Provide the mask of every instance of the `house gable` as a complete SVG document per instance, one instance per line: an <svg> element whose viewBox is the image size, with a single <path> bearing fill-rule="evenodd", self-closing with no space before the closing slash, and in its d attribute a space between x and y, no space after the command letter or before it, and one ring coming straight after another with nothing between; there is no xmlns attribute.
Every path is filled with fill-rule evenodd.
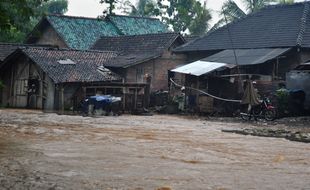
<svg viewBox="0 0 310 190"><path fill-rule="evenodd" d="M28 37L26 41L28 43L51 43L56 45L53 40L57 38L53 32L57 33L58 39L60 39L65 43L67 47L74 49L84 50L89 49L92 44L101 36L118 36L119 34L118 30L109 22L107 22L102 19L92 18L78 17L59 15L48 15L42 19L36 27ZM45 38L50 36L52 34L52 40ZM56 44L58 42L56 39Z"/></svg>

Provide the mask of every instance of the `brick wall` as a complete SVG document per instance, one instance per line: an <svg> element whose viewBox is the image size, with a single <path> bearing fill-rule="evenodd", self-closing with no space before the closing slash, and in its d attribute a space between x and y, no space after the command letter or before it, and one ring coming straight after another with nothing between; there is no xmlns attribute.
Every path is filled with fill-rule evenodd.
<svg viewBox="0 0 310 190"><path fill-rule="evenodd" d="M168 70L170 70L181 64L185 64L186 60L185 56L181 54L174 54L169 51L167 51L163 53L161 57L142 63L128 68L127 67L125 79L126 77L126 82L146 82L144 76L147 74L152 77L151 86L151 91L156 91L161 89L166 90L168 90Z"/></svg>

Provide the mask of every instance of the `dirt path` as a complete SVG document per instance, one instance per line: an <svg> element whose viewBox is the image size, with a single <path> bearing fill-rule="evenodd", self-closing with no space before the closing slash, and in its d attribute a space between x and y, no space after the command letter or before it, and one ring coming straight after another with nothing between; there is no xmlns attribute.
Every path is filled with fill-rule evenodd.
<svg viewBox="0 0 310 190"><path fill-rule="evenodd" d="M156 189L162 187L169 187L173 189L281 189L310 189L310 145L281 139L249 136L221 132L221 129L247 127L251 124L209 121L189 119L175 116L136 116L126 115L118 117L109 117L95 118L75 116L70 116L13 110L0 110L0 189Z"/></svg>

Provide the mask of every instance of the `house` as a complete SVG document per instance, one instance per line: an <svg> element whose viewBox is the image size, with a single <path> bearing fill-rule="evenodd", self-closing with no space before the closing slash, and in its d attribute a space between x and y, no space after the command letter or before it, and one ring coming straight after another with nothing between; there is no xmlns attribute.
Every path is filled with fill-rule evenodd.
<svg viewBox="0 0 310 190"><path fill-rule="evenodd" d="M86 50L90 48L96 40L103 36L137 35L140 34L151 34L155 33L168 32L167 27L157 19L144 17L138 17L115 15L111 15L104 18L93 18L79 17L60 15L49 15L42 18L40 22L36 26L33 31L29 34L25 42L32 44L47 44L56 45L61 48L68 48L73 49Z"/></svg>
<svg viewBox="0 0 310 190"><path fill-rule="evenodd" d="M64 49L29 47L23 48L19 48L9 55L0 66L1 78L5 86L2 92L1 104L7 106L13 107L28 108L50 110L61 110L68 109L84 98L89 91L91 86L104 85L113 86L113 83L122 83L122 78L118 75L103 67L104 63L115 56L115 52L83 51ZM96 92L94 92L88 95L95 95Z"/></svg>
<svg viewBox="0 0 310 190"><path fill-rule="evenodd" d="M242 19L238 20L209 33L205 36L198 39L194 40L175 49L175 52L181 53L185 53L188 57L189 62L198 60L204 58L209 61L222 62L232 64L237 64L241 69L243 73L262 73L266 75L270 75L274 79L278 78L285 79L285 73L302 63L310 59L310 54L309 50L310 44L310 19L309 2L298 3L286 5L276 5L268 6L257 12L253 13ZM236 59L234 55L236 53ZM212 57L206 58L212 55Z"/></svg>
<svg viewBox="0 0 310 190"><path fill-rule="evenodd" d="M186 74L184 84L201 89L219 97L230 99L240 99L242 95L242 87L239 79L244 79L249 77L257 81L257 87L262 95L268 95L276 90L278 83L286 80L286 73L300 64L310 59L310 2L304 2L286 5L276 5L268 6L242 19L238 20L209 33L204 36L189 42L175 49L174 53L182 53L187 55L189 65L182 68L175 68L174 71ZM192 74L199 68L206 67L196 76ZM200 62L199 67L195 66L196 62Z"/></svg>
<svg viewBox="0 0 310 190"><path fill-rule="evenodd" d="M118 51L118 56L105 63L104 66L108 68L122 76L126 82L142 83L146 83L146 76L151 77L151 91L164 90L168 90L168 70L169 70L184 62L186 58L182 55L177 55L171 51L172 49L185 43L184 39L179 33L160 33L156 34L133 35L129 36L107 37L100 38L93 46L92 49L108 51Z"/></svg>

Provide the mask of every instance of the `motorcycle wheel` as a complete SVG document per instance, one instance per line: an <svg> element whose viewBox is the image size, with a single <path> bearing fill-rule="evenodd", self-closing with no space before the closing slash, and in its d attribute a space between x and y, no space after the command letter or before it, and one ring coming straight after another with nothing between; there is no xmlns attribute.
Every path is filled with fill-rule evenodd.
<svg viewBox="0 0 310 190"><path fill-rule="evenodd" d="M250 119L250 114L244 112L240 112L240 115L241 119L245 121L249 121Z"/></svg>
<svg viewBox="0 0 310 190"><path fill-rule="evenodd" d="M267 121L271 121L275 120L276 116L276 112L275 109L269 109L265 111L265 118Z"/></svg>

